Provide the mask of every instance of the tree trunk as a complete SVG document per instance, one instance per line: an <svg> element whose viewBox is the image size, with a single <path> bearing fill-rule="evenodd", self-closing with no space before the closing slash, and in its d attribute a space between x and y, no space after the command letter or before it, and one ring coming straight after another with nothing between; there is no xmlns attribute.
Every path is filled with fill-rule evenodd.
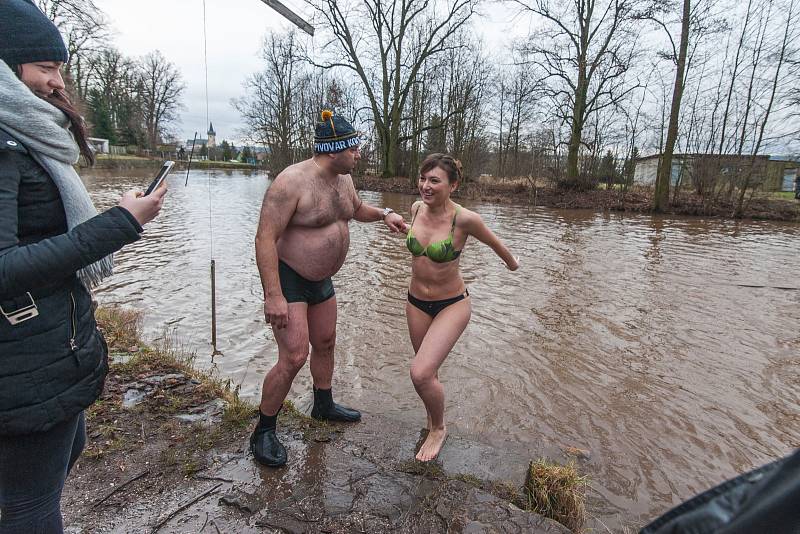
<svg viewBox="0 0 800 534"><path fill-rule="evenodd" d="M566 178L565 185L570 188L574 188L578 185L580 180L579 161L579 153L581 144L586 102L588 90L588 82L585 72L585 59L582 58L575 95L575 103L573 107L572 126L569 140L566 167Z"/></svg>
<svg viewBox="0 0 800 534"><path fill-rule="evenodd" d="M671 108L670 118L664 150L659 165L654 197L653 210L657 212L663 211L669 201L669 191L672 167L672 157L678 133L681 100L682 98L689 33L690 10L691 0L684 0L681 33Z"/></svg>

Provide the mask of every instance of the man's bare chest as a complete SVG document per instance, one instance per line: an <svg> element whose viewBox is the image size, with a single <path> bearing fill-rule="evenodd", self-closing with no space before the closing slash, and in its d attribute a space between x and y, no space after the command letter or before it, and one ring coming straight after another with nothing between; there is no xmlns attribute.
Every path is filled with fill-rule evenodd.
<svg viewBox="0 0 800 534"><path fill-rule="evenodd" d="M292 224L300 226L315 227L324 227L339 221L347 222L354 217L354 203L349 190L341 185L336 186L325 183L312 184L303 194L298 202L297 208L292 220Z"/></svg>

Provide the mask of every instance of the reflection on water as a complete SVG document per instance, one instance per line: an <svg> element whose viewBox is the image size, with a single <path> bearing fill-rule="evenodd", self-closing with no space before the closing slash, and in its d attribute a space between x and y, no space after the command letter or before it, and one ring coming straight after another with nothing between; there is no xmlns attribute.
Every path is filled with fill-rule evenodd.
<svg viewBox="0 0 800 534"><path fill-rule="evenodd" d="M695 493L730 476L783 455L800 445L800 332L800 286L797 250L800 225L763 222L741 222L568 211L464 202L478 212L521 260L521 271L510 273L489 249L470 240L462 257L462 269L473 299L473 320L440 372L447 392L447 422L455 431L499 444L506 440L529 448L531 456L553 448L575 447L590 451L589 473L601 517L607 525L640 524ZM98 299L144 309L148 336L158 336L165 326L173 329L210 366L210 258L216 260L218 325L219 369L241 386L242 395L256 401L264 375L277 359L276 345L263 319L262 294L252 246L266 179L258 174L197 173L184 188L183 177L173 176L163 214L146 228L145 238L117 254L117 274L100 289ZM424 422L424 410L407 375L411 352L403 312L411 259L400 237L390 235L382 225L352 223L352 253L335 280L339 307L335 396L360 408L408 421ZM94 200L103 207L111 206L126 188L146 185L147 177L97 177L86 178ZM414 197L366 192L361 197L378 206L388 205L406 216ZM304 368L289 394L302 407L310 403L310 373Z"/></svg>

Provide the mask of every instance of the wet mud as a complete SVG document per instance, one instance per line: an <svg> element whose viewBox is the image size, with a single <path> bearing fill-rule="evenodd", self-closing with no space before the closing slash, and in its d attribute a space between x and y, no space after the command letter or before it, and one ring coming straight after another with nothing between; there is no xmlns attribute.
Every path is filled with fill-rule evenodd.
<svg viewBox="0 0 800 534"><path fill-rule="evenodd" d="M457 532L513 532L565 534L570 531L554 521L514 506L528 458L454 436L449 439L438 461L425 465L413 460L413 454L424 433L375 415L365 414L363 422L353 425L319 424L290 407L280 415L279 436L288 449L289 465L275 470L257 465L246 445L254 417L227 420L217 388L161 363L129 368L123 359L113 367L102 399L88 411L89 445L69 478L62 501L68 533L110 532L235 533L262 532L307 533L397 532L420 533Z"/></svg>

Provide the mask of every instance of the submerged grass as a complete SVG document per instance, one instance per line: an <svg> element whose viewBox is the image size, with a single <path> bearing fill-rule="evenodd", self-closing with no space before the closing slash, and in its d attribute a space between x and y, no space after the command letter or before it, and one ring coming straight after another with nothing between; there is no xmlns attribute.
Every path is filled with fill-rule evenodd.
<svg viewBox="0 0 800 534"><path fill-rule="evenodd" d="M527 503L526 509L557 521L576 533L582 533L586 518L585 499L588 482L586 477L579 474L574 463L563 465L540 459L530 463L526 476L524 490Z"/></svg>

